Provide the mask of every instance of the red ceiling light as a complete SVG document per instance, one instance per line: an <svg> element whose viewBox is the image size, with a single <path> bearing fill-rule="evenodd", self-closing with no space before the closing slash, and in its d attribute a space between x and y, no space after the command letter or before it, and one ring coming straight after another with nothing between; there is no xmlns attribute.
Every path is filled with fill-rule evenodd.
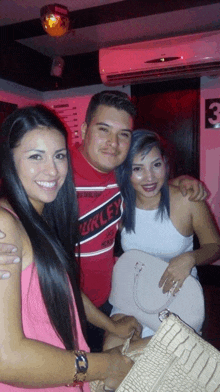
<svg viewBox="0 0 220 392"><path fill-rule="evenodd" d="M50 4L41 8L40 13L42 25L44 29L48 34L52 36L57 37L65 35L68 31L70 22L68 9L65 6L57 4Z"/></svg>

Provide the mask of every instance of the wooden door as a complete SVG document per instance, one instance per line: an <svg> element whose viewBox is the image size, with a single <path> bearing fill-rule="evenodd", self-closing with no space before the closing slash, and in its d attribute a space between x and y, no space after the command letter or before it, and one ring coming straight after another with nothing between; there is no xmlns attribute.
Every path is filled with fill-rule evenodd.
<svg viewBox="0 0 220 392"><path fill-rule="evenodd" d="M189 174L199 179L199 109L200 87L200 81L198 77L197 79L191 79L170 81L166 82L135 85L131 86L131 91L132 99L135 103L138 110L138 114L135 123L135 128L145 128L155 130L163 137L168 140L170 146L171 162L171 176L176 176L184 174Z"/></svg>

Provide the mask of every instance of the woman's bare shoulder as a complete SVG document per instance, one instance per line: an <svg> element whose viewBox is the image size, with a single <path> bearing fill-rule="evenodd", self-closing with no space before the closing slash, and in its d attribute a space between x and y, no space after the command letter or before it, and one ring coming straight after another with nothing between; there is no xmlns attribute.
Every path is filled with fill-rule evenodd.
<svg viewBox="0 0 220 392"><path fill-rule="evenodd" d="M182 219L185 220L190 217L201 217L202 215L207 217L209 214L209 210L206 201L193 201L189 200L189 195L183 196L179 189L175 187L171 186L170 187L170 203L173 219L176 219L173 217L179 217L182 221Z"/></svg>
<svg viewBox="0 0 220 392"><path fill-rule="evenodd" d="M186 196L183 196L178 186L169 185L170 201L172 203L177 203L182 205L183 206L188 207L186 206L191 206L192 203L196 203L191 201L190 202L189 198L191 194L191 193L188 192Z"/></svg>
<svg viewBox="0 0 220 392"><path fill-rule="evenodd" d="M16 216L8 202L1 198L0 203L0 230L7 236L0 241L3 242L12 243L17 246L22 244L22 239L24 232L23 226L22 226L20 221Z"/></svg>
<svg viewBox="0 0 220 392"><path fill-rule="evenodd" d="M7 201L4 200L6 199L0 199L0 210L1 224L3 219L4 223L6 223L8 220L8 224L15 224L15 226L18 222L18 218L16 218L16 214L14 213L12 208Z"/></svg>
<svg viewBox="0 0 220 392"><path fill-rule="evenodd" d="M170 200L173 201L178 201L182 200L183 197L180 191L179 187L173 185L169 185L169 190Z"/></svg>
<svg viewBox="0 0 220 392"><path fill-rule="evenodd" d="M5 234L4 238L0 239L0 243L12 244L17 247L17 252L18 256L22 259L22 270L23 270L32 263L33 259L33 251L31 243L29 238L20 220L16 215L11 207L7 201L0 200L0 230Z"/></svg>

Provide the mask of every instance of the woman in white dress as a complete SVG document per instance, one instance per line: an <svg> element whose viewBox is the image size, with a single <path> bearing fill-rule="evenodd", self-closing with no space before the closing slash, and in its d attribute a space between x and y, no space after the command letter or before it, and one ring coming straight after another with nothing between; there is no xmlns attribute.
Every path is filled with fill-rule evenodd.
<svg viewBox="0 0 220 392"><path fill-rule="evenodd" d="M220 258L220 238L219 233L211 214L205 201L193 202L183 196L177 187L168 184L169 166L162 140L156 133L146 130L135 130L132 135L131 146L127 158L117 171L118 181L121 187L125 206L122 224L121 243L123 251L134 249L140 250L162 259L169 263L158 284L165 294L172 289L174 294L178 292L187 277L191 274L196 278L197 274L196 266L211 263ZM199 238L200 249L193 250L193 237L194 233ZM113 308L112 317L116 319L122 317L120 309ZM142 336L152 335L153 331L145 327ZM105 346L107 348L110 341L108 337Z"/></svg>

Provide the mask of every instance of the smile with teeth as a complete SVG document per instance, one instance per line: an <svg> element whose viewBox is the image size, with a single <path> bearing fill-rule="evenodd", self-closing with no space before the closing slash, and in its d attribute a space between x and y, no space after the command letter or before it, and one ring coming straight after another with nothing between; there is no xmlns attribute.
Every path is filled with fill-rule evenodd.
<svg viewBox="0 0 220 392"><path fill-rule="evenodd" d="M152 183L154 184L144 185L142 186L145 191L147 192L151 192L155 190L156 190L157 186L157 183Z"/></svg>
<svg viewBox="0 0 220 392"><path fill-rule="evenodd" d="M55 181L48 182L46 181L36 181L37 185L38 185L43 188L50 189L54 188L55 186L56 188L57 182Z"/></svg>

